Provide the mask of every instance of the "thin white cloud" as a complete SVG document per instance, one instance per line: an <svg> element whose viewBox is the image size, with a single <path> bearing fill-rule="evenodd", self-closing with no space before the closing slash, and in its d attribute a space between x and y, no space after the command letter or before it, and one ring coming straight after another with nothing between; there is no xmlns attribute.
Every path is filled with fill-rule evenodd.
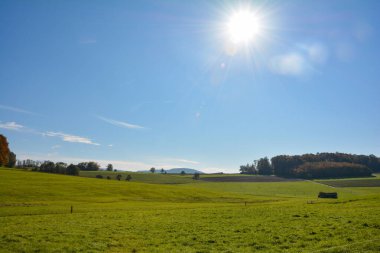
<svg viewBox="0 0 380 253"><path fill-rule="evenodd" d="M173 161L181 162L182 163L195 164L199 164L199 162L185 159L173 159Z"/></svg>
<svg viewBox="0 0 380 253"><path fill-rule="evenodd" d="M62 146L58 145L54 145L50 148L54 150L57 149L58 149Z"/></svg>
<svg viewBox="0 0 380 253"><path fill-rule="evenodd" d="M111 119L106 118L101 116L95 116L99 119L103 121L113 125L116 126L131 129L144 129L145 127L139 125L133 124L127 122L119 121Z"/></svg>
<svg viewBox="0 0 380 253"><path fill-rule="evenodd" d="M92 141L92 140L85 137L78 136L64 133L60 132L51 132L49 131L41 134L44 136L53 137L58 137L62 139L62 140L66 142L79 143L87 144L92 145L98 146L101 145Z"/></svg>
<svg viewBox="0 0 380 253"><path fill-rule="evenodd" d="M32 115L39 115L39 114L32 112L22 109L10 106L4 105L0 105L0 109L16 112L21 113Z"/></svg>
<svg viewBox="0 0 380 253"><path fill-rule="evenodd" d="M24 129L24 126L21 125L16 123L17 122L3 122L5 123L0 122L0 128L4 129L11 130L19 131Z"/></svg>

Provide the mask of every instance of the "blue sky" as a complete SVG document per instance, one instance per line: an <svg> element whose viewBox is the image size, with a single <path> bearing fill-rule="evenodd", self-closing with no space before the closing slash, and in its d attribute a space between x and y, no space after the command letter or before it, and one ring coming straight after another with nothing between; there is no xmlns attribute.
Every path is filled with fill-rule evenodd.
<svg viewBox="0 0 380 253"><path fill-rule="evenodd" d="M18 158L72 162L95 160L102 164L113 163L115 168L133 170L149 169L152 165L158 168L188 167L210 172L237 172L240 165L265 156L326 152L341 152L380 155L380 45L380 1L328 1L82 1L0 1L0 12L0 132L6 136ZM234 44L226 34L226 25L232 14L243 9L253 11L260 23L260 30L249 43Z"/></svg>

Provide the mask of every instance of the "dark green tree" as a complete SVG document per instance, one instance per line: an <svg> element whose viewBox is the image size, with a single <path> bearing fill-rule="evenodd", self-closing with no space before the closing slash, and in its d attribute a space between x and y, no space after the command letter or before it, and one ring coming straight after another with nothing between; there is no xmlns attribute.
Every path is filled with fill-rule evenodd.
<svg viewBox="0 0 380 253"><path fill-rule="evenodd" d="M116 177L116 179L120 181L122 177L122 175L118 174Z"/></svg>
<svg viewBox="0 0 380 253"><path fill-rule="evenodd" d="M39 170L42 172L53 173L55 172L55 163L51 161L44 161L40 166Z"/></svg>
<svg viewBox="0 0 380 253"><path fill-rule="evenodd" d="M186 173L186 172L182 170L181 173L181 175L185 175Z"/></svg>
<svg viewBox="0 0 380 253"><path fill-rule="evenodd" d="M100 165L97 163L93 161L89 161L91 162L82 162L77 165L78 166L80 170L87 171L98 171L100 169Z"/></svg>
<svg viewBox="0 0 380 253"><path fill-rule="evenodd" d="M107 171L113 171L113 165L112 164L108 164L107 167Z"/></svg>
<svg viewBox="0 0 380 253"><path fill-rule="evenodd" d="M79 171L80 171L79 167L76 165L71 164L66 168L66 172L68 175L72 175L76 176L79 175Z"/></svg>
<svg viewBox="0 0 380 253"><path fill-rule="evenodd" d="M10 152L9 155L8 165L6 165L10 168L11 168L15 167L16 163L16 154L12 152Z"/></svg>
<svg viewBox="0 0 380 253"><path fill-rule="evenodd" d="M129 181L133 178L132 177L131 175L127 175L126 180Z"/></svg>
<svg viewBox="0 0 380 253"><path fill-rule="evenodd" d="M241 165L240 168L240 173L243 174L256 174L257 172L255 164L253 162L251 165L247 163L247 165Z"/></svg>
<svg viewBox="0 0 380 253"><path fill-rule="evenodd" d="M54 168L53 173L66 174L67 164L62 162L57 162L55 165L55 170Z"/></svg>
<svg viewBox="0 0 380 253"><path fill-rule="evenodd" d="M258 174L263 175L271 175L273 174L273 170L270 163L268 158L266 157L262 158L257 161L257 166L256 168L258 172Z"/></svg>
<svg viewBox="0 0 380 253"><path fill-rule="evenodd" d="M150 170L151 173L155 173L155 169L156 170L153 166Z"/></svg>
<svg viewBox="0 0 380 253"><path fill-rule="evenodd" d="M91 161L90 161L87 166L87 170L90 171L98 171L100 169L100 165L98 163Z"/></svg>

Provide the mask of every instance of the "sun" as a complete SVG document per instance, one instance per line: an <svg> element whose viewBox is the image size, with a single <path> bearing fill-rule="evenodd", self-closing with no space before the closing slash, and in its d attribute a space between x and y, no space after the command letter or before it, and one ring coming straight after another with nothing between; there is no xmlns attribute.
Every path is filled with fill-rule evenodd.
<svg viewBox="0 0 380 253"><path fill-rule="evenodd" d="M240 10L233 13L228 20L226 27L227 34L230 41L235 44L247 44L253 42L257 37L260 33L261 29L260 21L258 17L251 10L247 9L248 10Z"/></svg>

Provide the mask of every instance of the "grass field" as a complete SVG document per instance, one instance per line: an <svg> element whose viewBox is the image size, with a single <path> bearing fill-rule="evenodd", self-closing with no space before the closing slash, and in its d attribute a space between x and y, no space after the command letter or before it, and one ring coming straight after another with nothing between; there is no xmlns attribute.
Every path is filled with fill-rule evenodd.
<svg viewBox="0 0 380 253"><path fill-rule="evenodd" d="M131 182L138 182L156 184L176 184L193 183L192 175L179 175L175 174L147 173L126 172L122 171L117 172L103 171L81 171L79 176L94 178L98 175L102 175L104 177L108 176L115 180L117 175L122 175L122 180L125 180L126 176L130 174L132 178Z"/></svg>
<svg viewBox="0 0 380 253"><path fill-rule="evenodd" d="M151 183L132 182L48 174L0 168L0 252L380 252L380 187L348 188L333 188L313 181L291 182L254 183L203 182L191 180L190 176L162 175L142 175L141 181L150 177ZM319 191L338 191L339 200L316 200ZM69 212L73 205L73 213Z"/></svg>

